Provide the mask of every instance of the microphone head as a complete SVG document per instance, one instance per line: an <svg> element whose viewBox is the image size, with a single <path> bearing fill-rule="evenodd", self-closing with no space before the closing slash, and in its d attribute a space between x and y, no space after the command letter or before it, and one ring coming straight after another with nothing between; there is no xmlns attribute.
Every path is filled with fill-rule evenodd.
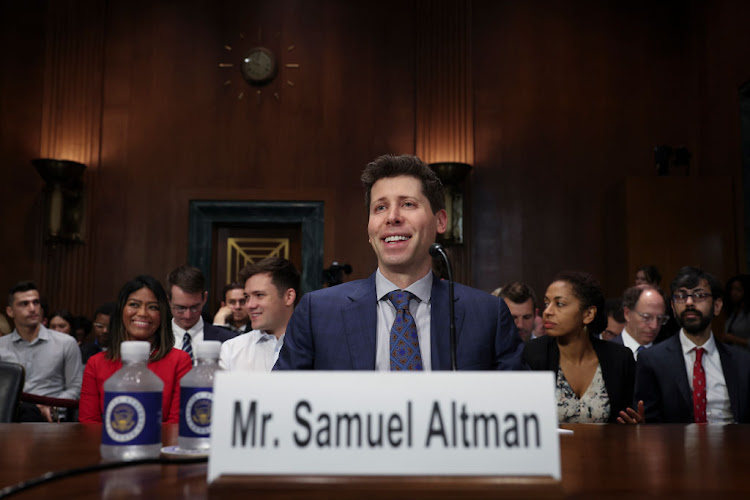
<svg viewBox="0 0 750 500"><path fill-rule="evenodd" d="M442 244L436 242L431 245L429 249L429 254L433 257L438 257L442 255L444 251Z"/></svg>

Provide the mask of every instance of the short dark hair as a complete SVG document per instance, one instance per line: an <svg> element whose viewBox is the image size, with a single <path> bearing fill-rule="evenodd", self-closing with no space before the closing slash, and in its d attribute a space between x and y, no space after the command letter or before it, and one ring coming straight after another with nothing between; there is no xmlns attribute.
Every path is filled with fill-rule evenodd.
<svg viewBox="0 0 750 500"><path fill-rule="evenodd" d="M651 290L663 296L662 291L655 286L648 284L644 285L636 285L628 288L623 292L622 305L624 309L626 307L631 310L635 309L636 305L644 291Z"/></svg>
<svg viewBox="0 0 750 500"><path fill-rule="evenodd" d="M113 316L116 306L115 302L107 302L100 305L95 311L94 315L94 319L100 314L108 316Z"/></svg>
<svg viewBox="0 0 750 500"><path fill-rule="evenodd" d="M644 274L648 283L654 285L658 287L660 285L662 277L656 266L652 265L644 265L637 269L636 273L639 271L643 271Z"/></svg>
<svg viewBox="0 0 750 500"><path fill-rule="evenodd" d="M677 289L683 287L690 289L697 287L701 280L705 280L709 285L713 299L721 298L723 289L721 282L716 276L706 272L699 268L690 266L686 266L679 269L675 277L671 283L670 288L671 294L674 294Z"/></svg>
<svg viewBox="0 0 750 500"><path fill-rule="evenodd" d="M14 294L18 293L30 291L38 291L38 289L33 282L28 280L19 281L10 288L8 296L8 300L7 304L9 307L13 305L14 299Z"/></svg>
<svg viewBox="0 0 750 500"><path fill-rule="evenodd" d="M116 361L120 359L120 344L127 339L128 334L123 323L122 316L128 297L133 293L143 288L147 288L153 292L158 302L160 314L160 324L152 340L150 361L156 361L166 356L174 346L174 335L172 330L169 304L166 293L160 282L150 275L141 275L129 281L120 289L114 313L110 318L110 326L108 340L109 348L106 354L107 359Z"/></svg>
<svg viewBox="0 0 750 500"><path fill-rule="evenodd" d="M205 292L206 288L206 280L201 270L193 266L183 265L171 271L167 277L167 297L171 301L171 291L173 286L177 286L186 293L190 294L201 293Z"/></svg>
<svg viewBox="0 0 750 500"><path fill-rule="evenodd" d="M625 323L626 321L624 316L623 301L621 298L611 298L606 300L605 305L605 314L607 318L612 317L619 323Z"/></svg>
<svg viewBox="0 0 750 500"><path fill-rule="evenodd" d="M365 189L365 200L366 210L370 209L372 187L379 179L400 176L409 176L414 177L421 181L422 187L422 192L427 199L434 214L445 207L445 202L443 186L435 172L418 157L410 155L383 155L370 162L361 174L361 180Z"/></svg>
<svg viewBox="0 0 750 500"><path fill-rule="evenodd" d="M66 309L61 309L54 312L47 317L51 321L54 317L58 316L65 320L69 324L71 328L72 333L75 329L76 325L74 317L70 311Z"/></svg>
<svg viewBox="0 0 750 500"><path fill-rule="evenodd" d="M229 291L237 289L243 290L244 292L244 283L239 281L234 281L232 282L227 284L223 287L222 296L222 300L226 301L226 295Z"/></svg>
<svg viewBox="0 0 750 500"><path fill-rule="evenodd" d="M601 286L594 276L588 273L579 271L563 271L557 275L553 281L563 281L570 284L574 295L581 303L582 312L592 306L596 309L595 317L588 326L588 332L592 335L597 335L603 331L607 325L607 317L605 313L605 298Z"/></svg>
<svg viewBox="0 0 750 500"><path fill-rule="evenodd" d="M531 287L520 281L513 281L502 286L499 296L504 299L507 299L516 304L521 304L526 302L531 298L533 307L536 307L537 301L536 295Z"/></svg>
<svg viewBox="0 0 750 500"><path fill-rule="evenodd" d="M294 290L298 301L300 297L299 289L300 287L300 275L291 261L280 257L267 257L257 262L246 265L239 273L239 279L243 285L243 290L245 284L249 278L257 274L270 273L271 277L271 281L276 288L280 297L290 288Z"/></svg>

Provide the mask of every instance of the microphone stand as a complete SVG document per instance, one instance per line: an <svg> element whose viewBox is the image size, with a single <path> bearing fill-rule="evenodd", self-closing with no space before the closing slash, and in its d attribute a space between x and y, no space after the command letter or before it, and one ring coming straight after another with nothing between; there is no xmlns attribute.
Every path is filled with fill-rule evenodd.
<svg viewBox="0 0 750 500"><path fill-rule="evenodd" d="M453 371L457 371L456 349L456 337L454 305L454 284L452 274L452 270L450 262L442 244L438 243L433 243L430 247L429 252L432 257L441 257L446 266L449 284L449 315L450 313L449 330L450 353L451 361L451 368Z"/></svg>

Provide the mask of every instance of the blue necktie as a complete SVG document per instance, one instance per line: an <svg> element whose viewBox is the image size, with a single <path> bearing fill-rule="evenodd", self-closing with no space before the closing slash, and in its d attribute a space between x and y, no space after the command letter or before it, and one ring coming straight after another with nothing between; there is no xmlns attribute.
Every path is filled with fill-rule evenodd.
<svg viewBox="0 0 750 500"><path fill-rule="evenodd" d="M193 353L190 334L186 331L183 338L182 350L187 353L190 357L192 362L193 358Z"/></svg>
<svg viewBox="0 0 750 500"><path fill-rule="evenodd" d="M397 290L388 294L388 298L396 309L396 316L390 334L390 371L401 370L423 370L415 319L408 310L409 302L413 295L409 292Z"/></svg>

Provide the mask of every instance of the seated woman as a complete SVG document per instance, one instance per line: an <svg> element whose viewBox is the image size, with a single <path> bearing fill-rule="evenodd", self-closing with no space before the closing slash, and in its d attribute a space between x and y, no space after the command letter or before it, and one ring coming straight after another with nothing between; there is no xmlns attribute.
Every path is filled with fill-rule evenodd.
<svg viewBox="0 0 750 500"><path fill-rule="evenodd" d="M746 348L750 348L750 299L747 295L750 291L750 275L744 274L732 277L727 283L723 304L723 311L726 316L725 329L725 333L717 332L717 336L721 341L736 344Z"/></svg>
<svg viewBox="0 0 750 500"><path fill-rule="evenodd" d="M104 409L104 382L123 366L120 356L120 345L122 341L131 340L150 341L152 348L147 367L164 381L162 405L162 422L177 423L179 419L179 397L180 393L179 380L193 367L188 354L173 347L174 342L167 296L161 284L154 277L142 275L126 283L121 289L109 329L110 348L91 357L87 362L84 373L79 408L79 421L85 423L101 423Z"/></svg>
<svg viewBox="0 0 750 500"><path fill-rule="evenodd" d="M63 309L56 311L49 317L48 328L56 331L74 336L73 331L74 318L68 310Z"/></svg>
<svg viewBox="0 0 750 500"><path fill-rule="evenodd" d="M605 299L598 282L589 274L577 272L565 272L558 275L547 289L544 299L543 326L547 335L527 342L524 353L524 361L534 370L550 370L556 372L556 389L559 423L594 423L615 422L621 411L626 411L632 403L635 373L635 363L631 351L624 346L594 338L608 325L604 310Z"/></svg>

